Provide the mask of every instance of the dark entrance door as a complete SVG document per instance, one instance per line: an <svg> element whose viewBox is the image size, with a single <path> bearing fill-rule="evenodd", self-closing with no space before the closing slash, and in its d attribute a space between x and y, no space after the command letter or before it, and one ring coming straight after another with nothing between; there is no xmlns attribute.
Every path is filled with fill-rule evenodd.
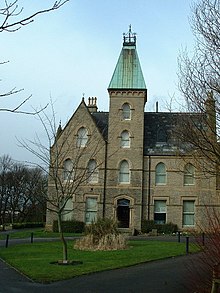
<svg viewBox="0 0 220 293"><path fill-rule="evenodd" d="M126 199L119 199L117 203L117 219L119 223L118 222L118 227L121 228L129 228L130 209L130 207L129 209L130 201Z"/></svg>

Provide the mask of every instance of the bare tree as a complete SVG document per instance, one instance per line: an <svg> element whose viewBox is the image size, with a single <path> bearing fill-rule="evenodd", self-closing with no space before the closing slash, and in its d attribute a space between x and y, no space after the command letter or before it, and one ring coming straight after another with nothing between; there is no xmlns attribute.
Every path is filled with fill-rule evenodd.
<svg viewBox="0 0 220 293"><path fill-rule="evenodd" d="M191 25L195 40L195 45L194 52L191 56L187 51L182 52L179 61L179 87L185 99L187 109L189 113L182 116L175 131L178 138L182 144L182 153L185 157L189 156L201 175L213 177L216 182L216 205L211 209L208 202L206 206L206 213L204 213L204 221L200 228L206 235L206 240L205 244L200 242L203 251L202 258L202 262L197 262L196 267L202 266L204 271L203 275L197 278L195 291L204 292L210 292L211 288L213 266L216 261L219 265L219 234L220 229L219 220L219 207L218 203L219 191L219 186L220 146L219 142L220 128L220 106L219 102L220 94L220 0L201 0L194 2L192 9Z"/></svg>
<svg viewBox="0 0 220 293"><path fill-rule="evenodd" d="M186 151L191 151L201 170L216 175L217 165L220 161L219 135L220 125L220 107L219 103L220 87L220 0L201 0L192 6L192 13L191 24L195 39L195 49L192 56L185 51L180 55L179 62L179 87L185 99L187 108L189 115L183 116L179 124L177 131L181 140L187 142L186 147Z"/></svg>
<svg viewBox="0 0 220 293"><path fill-rule="evenodd" d="M4 226L5 222L10 223L28 221L37 221L36 214L37 214L36 209L38 210L39 215L45 213L45 208L46 202L41 200L40 198L42 191L46 192L47 186L47 181L42 171L38 168L29 168L23 164L14 162L10 157L5 155L0 158L0 216L0 223ZM42 216L40 220L42 222Z"/></svg>
<svg viewBox="0 0 220 293"><path fill-rule="evenodd" d="M83 211L82 205L82 201L74 202L74 198L79 196L82 186L89 185L90 180L95 176L99 176L99 180L103 180L105 169L104 171L106 141L103 137L103 133L99 131L92 117L89 127L90 131L90 135L83 133L76 135L76 130L80 125L81 115L85 114L88 110L83 100L80 106L83 112L77 111L64 128L62 129L61 125L57 126L54 108L52 102L51 105L52 112L50 117L45 110L37 114L44 129L47 139L47 146L41 142L38 136L35 141L20 141L21 145L37 157L42 163L38 165L48 174L48 188L49 192L41 195L47 202L48 216L51 216L58 221L58 226L63 248L63 261L67 262L67 244L63 234L62 221L65 216L70 212ZM88 162L93 158L98 158L98 164L91 168L88 168ZM87 147L83 147L85 142ZM100 172L96 172L99 168ZM102 128L104 132L106 130Z"/></svg>
<svg viewBox="0 0 220 293"><path fill-rule="evenodd" d="M15 0L11 2L4 0L0 7L0 33L5 32L15 32L19 30L23 27L28 25L33 22L36 17L42 14L54 11L58 9L70 0L63 0L55 1L51 7L34 12L30 15L26 16L23 15L24 11L24 7L19 7L19 0ZM0 108L0 111L15 113L23 114L36 115L40 111L47 107L47 105L39 110L36 110L32 112L29 111L25 111L21 109L24 104L31 98L31 95L26 98L24 98L22 102L11 109L7 108ZM0 98L2 98L19 93L24 89L18 89L15 87L5 92L0 94ZM0 66L8 62L8 61L4 62L0 62Z"/></svg>

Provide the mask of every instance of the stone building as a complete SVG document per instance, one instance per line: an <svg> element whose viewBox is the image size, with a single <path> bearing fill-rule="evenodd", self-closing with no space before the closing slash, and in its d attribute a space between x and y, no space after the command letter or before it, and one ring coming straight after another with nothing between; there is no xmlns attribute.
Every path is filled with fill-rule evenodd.
<svg viewBox="0 0 220 293"><path fill-rule="evenodd" d="M83 98L80 104L63 130L59 127L55 143L51 150L51 160L54 161L55 149L61 150L57 156L59 163L59 170L56 175L64 185L71 186L71 192L67 193L67 198L63 219L77 219L88 224L100 217L117 219L119 228L140 230L143 219L153 220L157 223L176 223L180 229L197 229L203 220L206 206L219 206L219 197L216 190L216 176L200 176L201 173L192 162L192 157L185 155L184 160L179 151L182 147L172 134L176 123L180 117L190 115L186 113L158 112L158 106L155 112L145 112L145 106L147 102L147 90L136 49L136 37L130 28L128 33L123 36L123 46L108 88L109 98L109 112L99 112L96 98L88 98L88 106ZM48 193L51 198L57 192L53 179L49 179ZM51 227L56 215L48 210L47 217L47 227Z"/></svg>

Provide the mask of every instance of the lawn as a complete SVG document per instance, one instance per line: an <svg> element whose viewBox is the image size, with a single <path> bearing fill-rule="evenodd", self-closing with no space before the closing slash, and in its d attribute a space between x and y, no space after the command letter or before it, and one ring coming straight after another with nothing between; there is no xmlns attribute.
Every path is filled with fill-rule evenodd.
<svg viewBox="0 0 220 293"><path fill-rule="evenodd" d="M48 242L28 244L22 244L9 247L0 250L0 257L33 280L39 282L51 282L66 279L85 274L106 270L119 268L134 265L139 263L171 257L185 254L185 243L150 241L129 241L129 246L127 250L113 251L98 251L94 252L74 250L73 247L73 241L68 240L68 256L69 260L81 261L83 264L71 265L64 265L50 264L62 258L62 248L60 242ZM190 252L194 252L199 249L194 245L190 245Z"/></svg>

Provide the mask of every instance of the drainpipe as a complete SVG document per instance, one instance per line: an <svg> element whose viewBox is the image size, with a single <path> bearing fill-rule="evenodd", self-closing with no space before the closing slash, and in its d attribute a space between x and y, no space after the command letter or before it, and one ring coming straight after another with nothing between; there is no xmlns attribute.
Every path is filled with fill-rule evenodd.
<svg viewBox="0 0 220 293"><path fill-rule="evenodd" d="M150 220L150 206L151 190L151 156L148 156L149 161L148 162L148 199L147 208L148 212L147 219Z"/></svg>
<svg viewBox="0 0 220 293"><path fill-rule="evenodd" d="M144 169L144 156L143 154L142 169L142 192L141 207L141 223L143 222L144 218L143 214L144 216L144 185L145 181L144 178L145 174Z"/></svg>
<svg viewBox="0 0 220 293"><path fill-rule="evenodd" d="M106 203L106 193L107 177L107 157L108 143L109 142L105 141L105 154L104 169L104 179L103 194L103 215L102 213L103 218L105 218L106 206L105 207Z"/></svg>

